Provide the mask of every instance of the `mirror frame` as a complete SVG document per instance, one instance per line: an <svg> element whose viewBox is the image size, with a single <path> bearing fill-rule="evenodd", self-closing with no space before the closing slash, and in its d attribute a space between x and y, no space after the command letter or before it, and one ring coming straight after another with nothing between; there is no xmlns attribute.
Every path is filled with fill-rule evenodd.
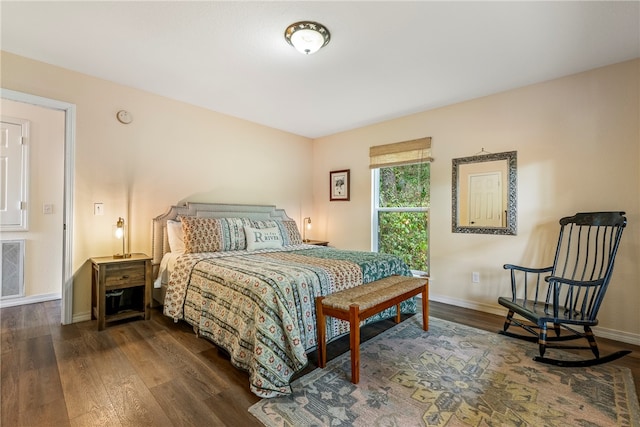
<svg viewBox="0 0 640 427"><path fill-rule="evenodd" d="M495 235L517 235L517 151L508 152L484 154L461 158L452 159L452 233L458 233L492 234ZM486 162L500 160L507 160L507 180L508 184L507 195L507 214L505 227L482 227L460 226L458 223L458 192L459 166L463 164Z"/></svg>

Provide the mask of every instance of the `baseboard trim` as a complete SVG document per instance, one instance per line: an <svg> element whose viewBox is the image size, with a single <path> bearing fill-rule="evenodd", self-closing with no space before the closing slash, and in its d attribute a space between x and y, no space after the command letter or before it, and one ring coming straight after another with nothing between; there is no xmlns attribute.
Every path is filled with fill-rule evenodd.
<svg viewBox="0 0 640 427"><path fill-rule="evenodd" d="M501 316L505 316L505 310L501 306L497 306L465 300L458 299L440 295L436 295L430 294L428 299L438 302L451 305L475 310Z"/></svg>
<svg viewBox="0 0 640 427"><path fill-rule="evenodd" d="M640 346L640 335L628 333L628 332L599 327L593 327L596 338L599 337L605 338Z"/></svg>
<svg viewBox="0 0 640 427"><path fill-rule="evenodd" d="M506 309L499 305L493 305L458 299L440 295L434 295L430 294L429 299L437 302L475 310L501 316L506 316ZM609 339L634 345L640 345L640 334L635 334L623 331L600 327L594 327L593 329L596 337L600 337Z"/></svg>
<svg viewBox="0 0 640 427"><path fill-rule="evenodd" d="M13 298L4 300L0 300L0 309L3 308L11 307L44 302L48 301L59 300L61 299L61 293L54 293L50 294L44 294L25 297ZM91 311L82 313L74 314L72 318L72 323L76 323L91 320Z"/></svg>
<svg viewBox="0 0 640 427"><path fill-rule="evenodd" d="M38 303L61 299L61 293L51 293L49 294L44 294L22 297L0 300L0 309L3 308Z"/></svg>

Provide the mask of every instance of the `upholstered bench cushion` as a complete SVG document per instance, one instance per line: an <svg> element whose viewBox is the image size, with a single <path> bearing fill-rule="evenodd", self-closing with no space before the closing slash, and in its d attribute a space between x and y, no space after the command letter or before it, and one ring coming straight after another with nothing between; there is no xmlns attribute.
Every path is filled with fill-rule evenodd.
<svg viewBox="0 0 640 427"><path fill-rule="evenodd" d="M368 284L364 284L359 286L334 293L326 296L322 301L323 306L343 310L348 312L351 305L357 304L361 312L376 305L394 298L407 292L424 286L425 282L425 278L418 278L403 276L390 276Z"/></svg>

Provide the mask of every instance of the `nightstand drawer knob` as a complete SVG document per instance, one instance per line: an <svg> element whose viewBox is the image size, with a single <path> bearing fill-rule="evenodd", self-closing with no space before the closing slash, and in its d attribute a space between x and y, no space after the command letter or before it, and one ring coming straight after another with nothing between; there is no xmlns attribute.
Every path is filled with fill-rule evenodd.
<svg viewBox="0 0 640 427"><path fill-rule="evenodd" d="M131 276L127 275L124 275L123 274L122 279L127 279Z"/></svg>

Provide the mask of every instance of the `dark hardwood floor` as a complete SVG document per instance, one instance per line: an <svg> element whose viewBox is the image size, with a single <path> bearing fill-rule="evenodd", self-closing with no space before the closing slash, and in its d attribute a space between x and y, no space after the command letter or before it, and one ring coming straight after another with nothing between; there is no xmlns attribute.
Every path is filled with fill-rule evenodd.
<svg viewBox="0 0 640 427"><path fill-rule="evenodd" d="M240 426L260 425L246 410L259 399L249 391L247 374L232 367L226 354L204 339L198 339L189 326L182 322L175 324L154 308L150 321L132 321L112 326L98 333L96 321L60 326L60 301L48 302L0 309L1 333L1 403L0 426L44 426ZM501 328L502 317L434 302L430 302L431 316L493 331ZM640 396L640 347L601 338L598 341L603 354L620 349L631 349L633 353L612 363L631 368L637 390ZM392 326L391 320L362 328L362 342ZM348 337L332 342L328 347L328 359L348 351ZM311 353L309 366L303 373L316 368L316 354Z"/></svg>

